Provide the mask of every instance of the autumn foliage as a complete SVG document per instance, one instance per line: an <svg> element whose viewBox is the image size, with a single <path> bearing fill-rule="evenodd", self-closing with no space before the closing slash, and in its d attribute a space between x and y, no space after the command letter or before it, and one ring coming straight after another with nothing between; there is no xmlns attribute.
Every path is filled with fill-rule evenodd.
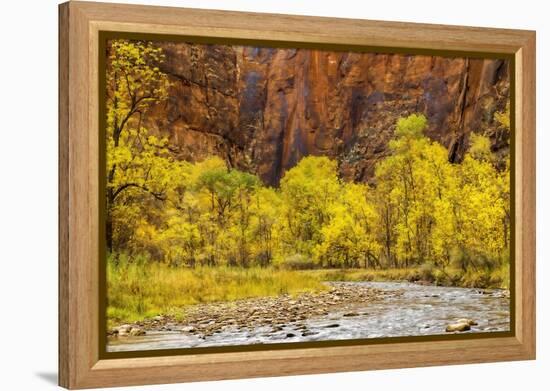
<svg viewBox="0 0 550 391"><path fill-rule="evenodd" d="M510 166L508 158L498 160L491 152L489 139L480 134L470 134L470 147L461 164L449 163L447 149L424 135L428 120L420 113L396 120L395 139L389 145L390 154L377 165L372 184L347 182L338 176L338 162L323 156L306 156L284 174L278 188L266 187L255 174L236 170L219 157L214 156L199 162L177 161L169 152L167 139L145 128L142 120L151 104L166 99L170 81L157 67L163 60L162 52L149 43L120 40L111 44L108 71L107 168L107 246L114 263L118 256L146 258L150 262L185 268L201 266L246 268L274 266L297 269L322 268L406 268L423 266L463 271L493 269L508 263L510 237ZM509 114L503 111L495 117L505 126L509 126Z"/></svg>

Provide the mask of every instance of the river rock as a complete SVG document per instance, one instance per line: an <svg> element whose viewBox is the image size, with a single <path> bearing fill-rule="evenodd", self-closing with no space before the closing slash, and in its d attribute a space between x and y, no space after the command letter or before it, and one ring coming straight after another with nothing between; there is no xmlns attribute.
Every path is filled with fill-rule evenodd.
<svg viewBox="0 0 550 391"><path fill-rule="evenodd" d="M465 318L461 319L460 319L455 323L466 323L471 326L477 326L478 324L477 322L471 319Z"/></svg>
<svg viewBox="0 0 550 391"><path fill-rule="evenodd" d="M122 325L117 328L118 333L117 331L118 336L128 336L132 329L132 326L127 324L124 325Z"/></svg>
<svg viewBox="0 0 550 391"><path fill-rule="evenodd" d="M359 313L355 312L348 312L350 313L346 313L342 316L345 317L354 317L359 316Z"/></svg>
<svg viewBox="0 0 550 391"><path fill-rule="evenodd" d="M310 336L318 334L317 332L312 332L314 331L305 330L307 331L303 331L301 335L304 337Z"/></svg>
<svg viewBox="0 0 550 391"><path fill-rule="evenodd" d="M136 327L132 327L129 333L130 336L142 336L146 334L146 333L143 329Z"/></svg>
<svg viewBox="0 0 550 391"><path fill-rule="evenodd" d="M336 328L340 326L339 324L335 323L334 324L330 324L324 327L327 328Z"/></svg>
<svg viewBox="0 0 550 391"><path fill-rule="evenodd" d="M286 336L286 338L292 338L296 336L294 333L287 333Z"/></svg>
<svg viewBox="0 0 550 391"><path fill-rule="evenodd" d="M471 329L469 324L465 322L461 322L463 323L459 323L449 324L446 328L446 332L460 332L467 331Z"/></svg>
<svg viewBox="0 0 550 391"><path fill-rule="evenodd" d="M484 295L491 295L495 293L495 290L494 289L490 289L486 288L488 289L481 289L479 292Z"/></svg>

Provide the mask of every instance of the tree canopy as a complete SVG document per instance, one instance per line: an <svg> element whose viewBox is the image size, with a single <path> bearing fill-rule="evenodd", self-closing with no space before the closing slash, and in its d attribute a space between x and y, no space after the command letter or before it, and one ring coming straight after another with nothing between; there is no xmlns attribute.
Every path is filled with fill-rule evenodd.
<svg viewBox="0 0 550 391"><path fill-rule="evenodd" d="M509 159L504 169L496 164L489 139L481 134L470 134L470 147L462 163L450 163L445 147L424 135L428 120L420 113L396 120L395 136L389 145L389 155L377 163L373 185L345 181L339 177L337 161L324 156L306 156L284 174L278 189L264 185L256 175L236 170L216 155L198 162L176 161L169 152L167 139L143 126L143 119L152 103L165 100L170 85L167 76L158 69L164 58L163 52L148 42L113 41L109 49L107 141L107 224L108 250L112 253L147 256L150 260L175 266L218 265L249 267L300 263L309 267L404 267L429 263L444 266L454 264L461 268L480 268L502 261L509 250L510 224ZM495 118L504 126L509 126L509 109L496 114Z"/></svg>

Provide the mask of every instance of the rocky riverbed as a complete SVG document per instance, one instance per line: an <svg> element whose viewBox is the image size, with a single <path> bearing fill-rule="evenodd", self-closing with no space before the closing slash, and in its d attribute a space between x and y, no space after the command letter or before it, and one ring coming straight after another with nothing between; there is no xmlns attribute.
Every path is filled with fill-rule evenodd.
<svg viewBox="0 0 550 391"><path fill-rule="evenodd" d="M195 347L347 339L440 334L448 332L481 332L504 331L509 329L509 300L507 291L427 286L397 282L378 283L374 282L327 283L327 291L316 294L307 293L294 297L283 295L277 297L257 298L225 303L202 304L186 308L183 320L179 321L167 316L161 316L128 325L122 325L109 332L107 351L127 351Z"/></svg>

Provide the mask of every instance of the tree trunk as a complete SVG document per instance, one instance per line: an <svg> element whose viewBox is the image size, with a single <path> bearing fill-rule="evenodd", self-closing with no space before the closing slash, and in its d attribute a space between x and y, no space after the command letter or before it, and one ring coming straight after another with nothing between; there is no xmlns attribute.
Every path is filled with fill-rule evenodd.
<svg viewBox="0 0 550 391"><path fill-rule="evenodd" d="M113 247L113 242L112 238L113 234L113 229L112 220L110 216L110 213L107 213L106 224L105 234L106 236L106 245L107 251L108 253L112 253Z"/></svg>
<svg viewBox="0 0 550 391"><path fill-rule="evenodd" d="M113 225L111 209L113 204L114 198L114 194L112 188L107 189L106 212L106 220L105 233L106 245L108 253L112 253L113 249Z"/></svg>

